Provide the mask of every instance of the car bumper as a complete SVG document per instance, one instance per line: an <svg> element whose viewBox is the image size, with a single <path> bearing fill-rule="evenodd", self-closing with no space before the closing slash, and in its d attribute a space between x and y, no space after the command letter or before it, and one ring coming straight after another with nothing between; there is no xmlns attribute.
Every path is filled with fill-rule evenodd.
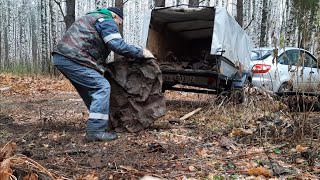
<svg viewBox="0 0 320 180"><path fill-rule="evenodd" d="M256 87L264 89L269 91L273 91L274 87L273 81L269 78L263 76L255 75L252 78L252 85Z"/></svg>

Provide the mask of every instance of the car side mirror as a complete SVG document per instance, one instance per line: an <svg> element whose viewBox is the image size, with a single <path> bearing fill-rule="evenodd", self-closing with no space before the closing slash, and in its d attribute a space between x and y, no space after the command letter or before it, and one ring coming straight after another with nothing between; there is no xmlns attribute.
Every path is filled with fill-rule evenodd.
<svg viewBox="0 0 320 180"><path fill-rule="evenodd" d="M278 60L279 64L281 64L288 65L289 61L289 59L288 58L284 56L285 57L280 58L279 62Z"/></svg>
<svg viewBox="0 0 320 180"><path fill-rule="evenodd" d="M310 67L320 69L320 65L316 64L314 64Z"/></svg>
<svg viewBox="0 0 320 180"><path fill-rule="evenodd" d="M284 64L284 60L282 58L277 62L280 64Z"/></svg>

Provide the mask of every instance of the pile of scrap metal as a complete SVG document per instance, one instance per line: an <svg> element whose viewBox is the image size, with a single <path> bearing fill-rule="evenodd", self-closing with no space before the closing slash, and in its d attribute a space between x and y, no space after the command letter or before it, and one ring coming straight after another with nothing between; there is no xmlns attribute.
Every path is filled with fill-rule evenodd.
<svg viewBox="0 0 320 180"><path fill-rule="evenodd" d="M144 60L133 60L122 57L109 64L108 72L104 75L109 81L111 85L110 112L111 124L116 131L123 131L136 132L144 129L148 127L157 119L166 113L165 99L162 90L162 76L160 68L154 59Z"/></svg>
<svg viewBox="0 0 320 180"><path fill-rule="evenodd" d="M168 52L164 59L160 64L161 69L173 69L177 70L180 69L180 70L184 69L203 70L213 70L217 64L215 56L210 55L209 52L204 51L202 55L196 56L178 56L176 55L172 52Z"/></svg>

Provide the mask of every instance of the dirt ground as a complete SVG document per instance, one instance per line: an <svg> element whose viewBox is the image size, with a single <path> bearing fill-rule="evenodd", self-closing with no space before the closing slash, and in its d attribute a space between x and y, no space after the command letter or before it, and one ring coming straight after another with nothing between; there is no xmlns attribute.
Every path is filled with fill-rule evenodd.
<svg viewBox="0 0 320 180"><path fill-rule="evenodd" d="M274 109L267 105L261 106L261 102L267 99L254 99L245 105L224 104L225 99L214 95L202 95L180 92L165 92L168 113L158 120L149 128L137 133L119 133L119 139L109 142L88 142L84 140L86 120L88 113L83 103L78 95L67 81L45 77L27 77L23 78L5 74L0 76L0 147L4 147L9 142L15 142L19 148L14 154L22 154L38 163L47 170L63 179L80 179L80 177L93 177L101 179L139 179L147 175L164 179L284 179L288 178L297 179L318 179L320 174L319 151L319 141L317 129L310 136L308 126L304 126L305 134L298 136L294 125L296 116L282 108L283 104L279 103ZM41 179L46 179L46 175L30 166L12 165L15 177L20 180L30 172L36 172ZM319 120L319 113L310 114L301 113L302 118L308 115L307 119L317 124ZM200 107L201 111L185 120L178 120L182 116ZM295 138L302 136L301 141L295 142Z"/></svg>

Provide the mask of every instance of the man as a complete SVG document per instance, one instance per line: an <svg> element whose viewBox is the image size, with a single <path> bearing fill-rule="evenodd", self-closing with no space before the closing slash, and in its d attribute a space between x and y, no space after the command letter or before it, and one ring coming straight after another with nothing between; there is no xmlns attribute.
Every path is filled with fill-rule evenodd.
<svg viewBox="0 0 320 180"><path fill-rule="evenodd" d="M80 95L89 111L89 118L86 127L86 139L90 141L105 141L117 139L117 134L109 131L109 112L110 86L108 80L104 78L103 74L105 70L107 58L111 50L126 57L138 59L145 58L155 58L149 50L136 47L125 43L119 32L119 28L123 21L123 12L119 8L113 7L108 8L102 8L89 13L75 21L70 27L53 51L53 63L66 78L68 78Z"/></svg>

